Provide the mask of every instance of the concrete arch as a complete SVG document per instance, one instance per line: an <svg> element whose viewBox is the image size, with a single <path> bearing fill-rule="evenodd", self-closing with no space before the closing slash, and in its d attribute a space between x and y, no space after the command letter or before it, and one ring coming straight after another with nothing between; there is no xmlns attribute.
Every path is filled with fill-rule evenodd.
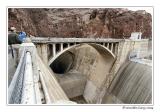
<svg viewBox="0 0 160 112"><path fill-rule="evenodd" d="M112 51L108 48L107 47L100 44L90 43L91 44L87 44L93 47L99 51L102 52L106 52L106 51L110 53L114 58L116 57ZM76 47L83 45L85 44L76 44L78 45L74 45L67 48L60 52L55 56L50 59L48 63L49 66L57 57L58 57L67 51L69 51L75 48Z"/></svg>
<svg viewBox="0 0 160 112"><path fill-rule="evenodd" d="M78 96L83 95L83 96L87 102L88 103L96 103L98 99L99 94L104 86L105 82L110 75L111 69L115 60L115 55L107 48L101 45L97 44L89 43L91 44L81 44L72 46L66 49L58 54L52 59L50 61L49 65L53 71L53 72L57 74L58 79L60 81L61 79L60 84L69 98L77 97ZM58 75L59 74L65 74L63 75ZM67 82L68 78L70 80ZM77 75L72 75L75 74Z"/></svg>

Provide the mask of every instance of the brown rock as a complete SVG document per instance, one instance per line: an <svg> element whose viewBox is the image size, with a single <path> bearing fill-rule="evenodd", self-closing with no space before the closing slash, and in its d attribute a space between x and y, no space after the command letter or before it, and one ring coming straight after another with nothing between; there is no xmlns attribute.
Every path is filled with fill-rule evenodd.
<svg viewBox="0 0 160 112"><path fill-rule="evenodd" d="M17 28L18 31L22 30L26 32L30 35L48 37L85 37L92 37L109 38L107 37L114 38L121 38L123 37L128 38L132 32L137 32L141 31L143 34L142 33L142 38L150 38L152 35L152 18L151 14L148 13L142 10L143 11L132 11L125 9L120 8L92 9L87 8L83 9L74 8L66 9L46 9L48 8L41 9L37 8L33 9L34 8L30 9L26 8L27 9L9 9L8 11L9 15L8 18L8 23L9 27L13 26Z"/></svg>

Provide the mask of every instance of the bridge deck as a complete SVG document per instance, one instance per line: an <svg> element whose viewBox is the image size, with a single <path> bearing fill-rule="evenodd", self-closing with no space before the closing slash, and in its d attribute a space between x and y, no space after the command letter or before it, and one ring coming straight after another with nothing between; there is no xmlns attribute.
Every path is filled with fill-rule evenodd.
<svg viewBox="0 0 160 112"><path fill-rule="evenodd" d="M76 43L74 42L81 43L88 43L103 42L117 42L124 41L124 39L118 39L104 38L56 38L50 37L46 38L40 37L35 37L37 38L32 38L32 42L35 43Z"/></svg>

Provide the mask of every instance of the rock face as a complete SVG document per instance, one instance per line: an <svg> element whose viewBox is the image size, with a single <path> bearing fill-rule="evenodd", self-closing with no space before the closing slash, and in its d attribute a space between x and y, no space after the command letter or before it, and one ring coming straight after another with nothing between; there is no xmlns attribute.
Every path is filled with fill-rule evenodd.
<svg viewBox="0 0 160 112"><path fill-rule="evenodd" d="M79 37L83 38L87 37L114 38L126 38L130 37L131 33L134 32L142 32L142 38L151 38L152 34L152 15L142 10L140 11L131 11L127 9L117 8L103 8L99 9L81 8L66 8L68 9L62 8L54 8L50 9L42 8L44 9L38 8L29 8L23 9L19 8L17 9L8 9L8 23L9 27L13 26L17 28L17 31L23 30L29 34L30 35L48 37Z"/></svg>

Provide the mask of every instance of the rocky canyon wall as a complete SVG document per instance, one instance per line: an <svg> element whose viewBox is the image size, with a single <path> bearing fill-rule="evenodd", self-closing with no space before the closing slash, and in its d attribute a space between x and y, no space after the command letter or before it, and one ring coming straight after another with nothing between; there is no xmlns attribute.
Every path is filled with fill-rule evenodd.
<svg viewBox="0 0 160 112"><path fill-rule="evenodd" d="M138 11L131 11L127 9L119 8L100 8L96 9L92 8L13 8L9 8L8 11L8 27L9 27L13 26L17 28L17 32L23 30L29 35L44 37L79 37L83 38L87 37L102 38L128 38L132 32L142 32L142 38L151 38L152 34L152 18L151 14L146 12L142 10Z"/></svg>

